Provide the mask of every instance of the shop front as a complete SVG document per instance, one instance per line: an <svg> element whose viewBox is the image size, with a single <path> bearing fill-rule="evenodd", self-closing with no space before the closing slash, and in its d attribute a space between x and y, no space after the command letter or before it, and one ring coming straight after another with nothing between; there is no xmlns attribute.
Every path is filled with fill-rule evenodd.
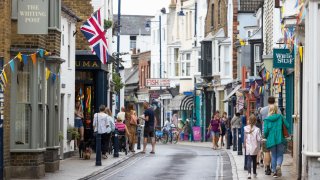
<svg viewBox="0 0 320 180"><path fill-rule="evenodd" d="M76 53L76 60L75 93L76 101L80 101L81 106L83 110L84 116L83 122L84 128L84 140L87 141L91 140L93 137L93 128L92 126L94 113L98 112L99 107L102 103L107 106L109 102L108 99L108 66L101 63L97 56L82 51Z"/></svg>

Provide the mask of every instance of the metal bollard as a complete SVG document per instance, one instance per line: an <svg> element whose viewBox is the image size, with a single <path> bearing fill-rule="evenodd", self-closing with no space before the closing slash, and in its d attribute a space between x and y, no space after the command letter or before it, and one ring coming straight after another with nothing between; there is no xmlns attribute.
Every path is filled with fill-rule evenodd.
<svg viewBox="0 0 320 180"><path fill-rule="evenodd" d="M101 160L101 134L98 134L97 132L96 137L96 166L100 166L102 165Z"/></svg>
<svg viewBox="0 0 320 180"><path fill-rule="evenodd" d="M119 133L117 129L115 129L114 144L114 151L113 156L115 157L119 157L119 142L118 135Z"/></svg>
<svg viewBox="0 0 320 180"><path fill-rule="evenodd" d="M243 155L242 148L242 141L241 132L241 128L238 128L238 155Z"/></svg>
<svg viewBox="0 0 320 180"><path fill-rule="evenodd" d="M233 151L237 151L237 129L235 128L233 128Z"/></svg>
<svg viewBox="0 0 320 180"><path fill-rule="evenodd" d="M226 149L230 149L231 141L231 135L230 128L228 128L227 131L227 135L226 139L227 141L227 145Z"/></svg>
<svg viewBox="0 0 320 180"><path fill-rule="evenodd" d="M140 150L141 148L141 128L142 127L138 126L137 131L138 135L136 136L138 137L137 142L137 149Z"/></svg>

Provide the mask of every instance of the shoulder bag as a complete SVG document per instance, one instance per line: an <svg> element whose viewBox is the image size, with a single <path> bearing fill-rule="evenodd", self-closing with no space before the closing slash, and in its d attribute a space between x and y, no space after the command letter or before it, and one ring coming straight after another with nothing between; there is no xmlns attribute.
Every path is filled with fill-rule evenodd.
<svg viewBox="0 0 320 180"><path fill-rule="evenodd" d="M283 117L282 118L282 131L285 138L291 137L289 136L291 135L289 135L287 127L285 125Z"/></svg>

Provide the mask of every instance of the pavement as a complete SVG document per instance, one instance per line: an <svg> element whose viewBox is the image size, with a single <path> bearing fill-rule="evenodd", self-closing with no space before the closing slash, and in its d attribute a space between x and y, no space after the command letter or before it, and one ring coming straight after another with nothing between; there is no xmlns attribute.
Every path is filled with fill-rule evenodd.
<svg viewBox="0 0 320 180"><path fill-rule="evenodd" d="M130 153L127 155L124 154L124 152L119 152L119 157L115 158L112 154L108 155L108 159L102 159L102 166L95 166L95 154L91 154L91 159L88 160L80 159L78 155L60 161L60 170L54 173L46 173L44 178L42 179L51 180L59 180L63 179L74 180L80 179L85 177L88 178L95 175L96 174L109 169L124 161L125 161L139 153Z"/></svg>

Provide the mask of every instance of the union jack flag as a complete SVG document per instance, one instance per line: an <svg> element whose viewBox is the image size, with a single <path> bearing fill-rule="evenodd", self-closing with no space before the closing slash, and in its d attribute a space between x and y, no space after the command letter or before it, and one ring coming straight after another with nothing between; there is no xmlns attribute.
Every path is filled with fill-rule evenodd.
<svg viewBox="0 0 320 180"><path fill-rule="evenodd" d="M108 43L105 36L105 33L103 25L103 20L101 17L100 9L93 13L92 15L89 19L85 21L83 25L79 28L89 43L91 48L99 58L103 64L107 64L108 50Z"/></svg>

